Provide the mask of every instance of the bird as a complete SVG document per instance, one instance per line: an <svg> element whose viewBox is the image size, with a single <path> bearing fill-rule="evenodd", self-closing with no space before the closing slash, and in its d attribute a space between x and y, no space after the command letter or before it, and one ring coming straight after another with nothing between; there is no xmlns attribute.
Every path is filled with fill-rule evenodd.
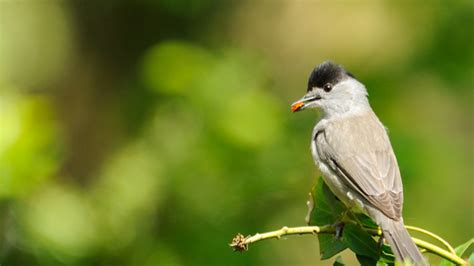
<svg viewBox="0 0 474 266"><path fill-rule="evenodd" d="M366 214L374 220L381 229L383 236L391 247L397 261L404 263L409 261L413 265L429 265L414 243L404 225L402 214L403 200L403 189L401 176L398 164L386 129L369 105L367 88L342 66L330 61L325 61L313 69L309 77L306 94L291 105L291 112L297 112L307 109L315 108L321 110L321 117L313 129L310 146L313 159L316 165L320 169L324 181L339 200L343 202L349 209Z"/></svg>

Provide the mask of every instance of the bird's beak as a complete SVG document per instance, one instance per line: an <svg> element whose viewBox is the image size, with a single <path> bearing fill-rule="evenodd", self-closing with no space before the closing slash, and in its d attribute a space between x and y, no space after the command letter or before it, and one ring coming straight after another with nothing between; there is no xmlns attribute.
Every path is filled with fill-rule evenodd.
<svg viewBox="0 0 474 266"><path fill-rule="evenodd" d="M295 102L291 105L291 111L293 112L297 112L303 110L308 104L310 102L321 99L321 97L313 95L314 96L309 96L305 95L304 97L299 100Z"/></svg>
<svg viewBox="0 0 474 266"><path fill-rule="evenodd" d="M295 102L291 105L291 110L292 112L296 112L302 110L302 109L305 105L305 103L303 101L299 100Z"/></svg>

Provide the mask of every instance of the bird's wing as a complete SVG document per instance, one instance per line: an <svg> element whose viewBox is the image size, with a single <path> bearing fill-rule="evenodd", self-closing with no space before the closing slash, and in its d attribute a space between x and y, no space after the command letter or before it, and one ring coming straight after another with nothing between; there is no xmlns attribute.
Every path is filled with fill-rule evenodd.
<svg viewBox="0 0 474 266"><path fill-rule="evenodd" d="M364 115L328 123L324 131L317 135L315 141L321 160L327 164L332 170L340 176L345 184L363 197L367 202L390 218L398 220L401 216L401 212L403 200L403 192L401 179L397 162L385 129L374 114L371 112Z"/></svg>

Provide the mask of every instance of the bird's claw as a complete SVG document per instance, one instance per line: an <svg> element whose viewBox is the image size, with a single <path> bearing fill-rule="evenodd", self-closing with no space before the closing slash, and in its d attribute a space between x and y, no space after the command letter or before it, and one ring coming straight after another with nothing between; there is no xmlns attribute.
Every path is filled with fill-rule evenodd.
<svg viewBox="0 0 474 266"><path fill-rule="evenodd" d="M385 236L381 235L378 240L379 249L381 250L384 244L384 237Z"/></svg>
<svg viewBox="0 0 474 266"><path fill-rule="evenodd" d="M342 238L344 226L345 225L344 222L340 221L334 224L335 230L335 237L338 238Z"/></svg>

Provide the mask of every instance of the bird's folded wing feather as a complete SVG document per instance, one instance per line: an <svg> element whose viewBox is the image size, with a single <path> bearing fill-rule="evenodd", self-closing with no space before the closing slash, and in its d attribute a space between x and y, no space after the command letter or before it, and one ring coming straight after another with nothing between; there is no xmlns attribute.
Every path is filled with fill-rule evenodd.
<svg viewBox="0 0 474 266"><path fill-rule="evenodd" d="M398 220L401 216L403 197L402 185L398 165L385 129L372 112L365 115L328 123L324 131L316 136L316 146L321 159L328 165L342 178L344 183L364 198L367 202L390 218Z"/></svg>

